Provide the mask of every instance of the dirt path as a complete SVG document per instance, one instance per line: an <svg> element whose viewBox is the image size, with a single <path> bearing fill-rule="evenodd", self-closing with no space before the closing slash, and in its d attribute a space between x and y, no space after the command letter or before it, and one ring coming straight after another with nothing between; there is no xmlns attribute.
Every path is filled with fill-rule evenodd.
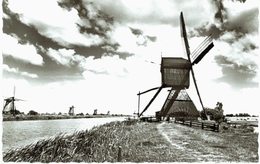
<svg viewBox="0 0 260 164"><path fill-rule="evenodd" d="M195 162L202 161L220 162L233 161L258 161L257 148L257 144L251 142L257 142L257 138L255 141L250 141L251 147L246 141L251 140L252 136L248 135L229 134L225 133L220 133L198 129L196 129L181 125L172 123L163 122L157 126L159 133L170 143L171 151L175 151L179 154L177 157L177 161L191 161Z"/></svg>

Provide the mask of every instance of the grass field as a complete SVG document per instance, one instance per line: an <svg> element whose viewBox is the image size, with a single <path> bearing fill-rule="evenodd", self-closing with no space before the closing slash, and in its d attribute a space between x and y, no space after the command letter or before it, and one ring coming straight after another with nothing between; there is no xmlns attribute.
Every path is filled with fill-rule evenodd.
<svg viewBox="0 0 260 164"><path fill-rule="evenodd" d="M12 150L4 154L3 160L6 162L10 161L17 162L103 162L115 162L119 161L124 162L176 162L221 161L236 162L234 161L258 162L258 144L257 142L258 134L254 133L247 133L241 134L226 132L228 133L219 133L186 127L172 123L149 123L133 121L125 121L123 122L114 122L103 125L99 127L95 127L89 131L84 131L78 132L72 135L60 135L53 138L40 141L33 145L29 145L23 148Z"/></svg>

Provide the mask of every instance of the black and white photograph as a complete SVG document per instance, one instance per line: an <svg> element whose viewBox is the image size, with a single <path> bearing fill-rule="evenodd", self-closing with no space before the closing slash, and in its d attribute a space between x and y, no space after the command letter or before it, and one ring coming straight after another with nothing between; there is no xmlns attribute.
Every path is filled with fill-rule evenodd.
<svg viewBox="0 0 260 164"><path fill-rule="evenodd" d="M1 163L13 162L62 163L145 163L149 162L164 163L178 163L182 162L197 163L231 163L259 163L258 140L259 130L258 125L260 104L259 75L260 58L259 49L259 0L104 0L1 0L2 29L1 38L1 101L2 106L1 123Z"/></svg>

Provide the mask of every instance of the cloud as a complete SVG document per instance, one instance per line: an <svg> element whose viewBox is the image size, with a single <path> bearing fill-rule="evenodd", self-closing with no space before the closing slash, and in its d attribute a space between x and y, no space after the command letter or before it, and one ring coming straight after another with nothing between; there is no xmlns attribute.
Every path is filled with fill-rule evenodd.
<svg viewBox="0 0 260 164"><path fill-rule="evenodd" d="M28 44L20 44L18 39L12 36L5 34L3 34L2 37L3 51L2 49L4 57L5 56L12 56L13 58L21 60L27 63L29 63L37 65L43 65L43 60L42 56L37 53L37 49L32 45Z"/></svg>
<svg viewBox="0 0 260 164"><path fill-rule="evenodd" d="M220 20L220 23L224 23L224 21L225 21L227 17L227 13L226 8L225 8L223 3L222 0L212 0L212 3L216 6L216 10L215 17L219 22Z"/></svg>
<svg viewBox="0 0 260 164"><path fill-rule="evenodd" d="M215 14L215 21L211 22L205 22L202 24L197 24L197 27L196 27L190 31L190 37L199 36L207 36L214 33L213 38L217 39L223 35L228 32L230 32L235 36L234 39L237 39L244 36L245 34L258 32L258 15L259 11L257 7L249 2L248 1L244 4L245 3L241 4L240 2L228 1L230 2L219 0L211 0L212 4L216 11ZM240 23L242 22L247 22L245 23ZM236 10L233 9L236 8Z"/></svg>
<svg viewBox="0 0 260 164"><path fill-rule="evenodd" d="M199 24L205 20L205 14L210 15L210 11L204 9L209 8L210 3L206 0L201 1L202 5L198 5L192 10L190 10L192 4L197 3L196 1L176 1L164 0L163 2L156 0L146 1L141 3L137 0L125 1L121 1L106 0L102 1L92 1L93 3L98 5L101 9L101 10L110 15L113 16L114 20L121 22L123 24L136 23L153 25L154 24L170 24L175 27L179 25L179 15L182 10L184 13L195 19L189 19L189 25ZM209 13L203 13L200 11L207 12Z"/></svg>
<svg viewBox="0 0 260 164"><path fill-rule="evenodd" d="M151 26L147 25L139 25L125 26L121 24L117 24L113 27L115 27L110 34L111 42L114 43L119 43L119 45L114 53L119 55L124 54L129 54L128 57L133 55L141 57L146 59L150 61L151 60L155 62L160 61L160 57L163 51L165 55L178 55L182 54L182 49L180 41L179 43L180 38L176 37L168 37L170 36L174 36L179 34L179 29L173 28L169 25L155 25ZM142 35L135 35L130 28L140 30L142 33ZM179 50L181 50L181 53L173 53ZM177 44L170 44L175 43Z"/></svg>
<svg viewBox="0 0 260 164"><path fill-rule="evenodd" d="M126 76L128 74L126 62L125 60L119 58L119 56L104 56L101 58L97 59L93 59L93 57L90 57L86 58L85 65L85 70L86 70L83 74L86 79L88 79L88 73L89 71L96 74L102 74L109 75L113 76L122 77Z"/></svg>
<svg viewBox="0 0 260 164"><path fill-rule="evenodd" d="M184 1L178 0L173 1L169 0L151 0L140 3L136 0L122 1L118 0L86 1L63 0L57 1L48 0L40 2L26 1L30 3L10 1L9 5L3 5L4 11L4 33L14 37L20 45L33 45L37 53L41 55L44 62L41 66L28 63L20 62L9 55L4 55L4 62L13 72L17 70L37 75L39 78L25 78L28 84L24 86L22 94L30 101L36 101L34 109L43 112L55 108L57 112L62 111L67 112L68 107L73 104L77 110L86 113L92 112L94 108L105 111L110 110L111 112L132 114L137 108L137 92L152 88L161 85L160 67L161 57L188 57L183 53L179 25L179 13L183 10L186 23L191 49L212 32L217 33L214 37L214 47L194 69L200 90L206 104L211 103L213 108L217 101L223 100L226 111L231 111L248 102L251 104L251 99L246 99L242 102L235 104L237 100L229 100L235 97L241 101L244 96L239 93L252 94L257 85L259 55L257 23L258 11L250 0L243 3L232 1L217 1L219 6L212 0L201 0L199 6L197 0ZM167 94L166 88L154 102L148 112L152 114L162 106ZM142 96L141 108L145 106L152 97L154 92ZM18 81L25 77L15 76L9 76L10 72L4 71L5 79L13 79ZM78 94L88 100L84 101L78 98ZM248 23L239 23L240 19ZM251 92L244 92L247 88ZM11 85L7 82L4 86ZM194 88L195 99L197 96Z"/></svg>
<svg viewBox="0 0 260 164"><path fill-rule="evenodd" d="M231 12L229 15L228 22L224 25L227 30L230 31L235 31L236 33L240 33L244 34L249 33L253 33L258 32L258 17L259 11L257 7L250 9L242 11L241 13L234 15ZM245 23L240 23L242 22L247 22Z"/></svg>
<svg viewBox="0 0 260 164"><path fill-rule="evenodd" d="M215 1L211 1L213 6L215 10L215 18L214 22L208 22L192 29L189 33L189 37L194 38L205 36L213 35L215 47L213 48L214 54L215 52L213 61L221 68L222 72L222 76L218 77L218 81L226 83L237 89L256 87L259 85L256 79L259 75L258 64L259 57L258 53L259 49L258 42L258 9L252 2L246 1L226 1L219 0ZM247 23L240 23L245 22Z"/></svg>
<svg viewBox="0 0 260 164"><path fill-rule="evenodd" d="M83 76L87 79L86 72L90 72L98 75L99 74L103 74L122 77L124 76L128 73L126 68L125 67L126 60L121 56L125 55L129 55L128 53L124 54L125 53L116 52L116 54L110 53L112 54L106 53L101 55L103 56L99 58L96 58L93 56L86 57L76 54L74 50L70 49L59 49L57 50L49 48L46 52L47 55L54 61L58 64L67 67L71 68L72 67L78 67Z"/></svg>
<svg viewBox="0 0 260 164"><path fill-rule="evenodd" d="M46 53L49 57L53 59L57 64L65 65L66 66L70 66L79 64L80 62L84 62L84 59L86 59L82 56L75 54L75 51L71 49L60 49L56 50L51 48L49 48Z"/></svg>
<svg viewBox="0 0 260 164"><path fill-rule="evenodd" d="M77 54L87 57L88 56L94 56L95 58L99 58L103 55L113 54L118 55L124 59L133 54L125 51L118 51L119 44L110 38L113 30L113 18L103 12L91 3L87 2L81 2L79 1L75 4L69 1L60 1L56 3L52 1L41 2L43 6L37 6L41 4L29 4L32 5L36 5L35 8L44 7L52 9L53 14L51 18L46 18L45 10L40 9L36 11L33 8L33 11L26 10L26 4L12 3L11 4L4 1L4 11L11 19L4 19L4 32L9 34L14 33L20 38L20 42L32 44L36 47L43 57L45 57L44 52L41 53L42 50L51 48L56 50L66 48L74 49ZM74 33L66 30L73 30L79 34L74 35ZM76 36L78 36L88 40L82 41ZM152 35L148 40L155 40ZM65 14L60 14L64 12Z"/></svg>
<svg viewBox="0 0 260 164"><path fill-rule="evenodd" d="M10 35L14 35L15 34L18 38L19 36L19 43L23 43L24 44L26 43L34 45L37 48L39 45L43 47L51 47L57 49L57 48L61 48L62 46L58 44L58 43L47 37L40 34L35 27L27 25L20 21L16 15L9 11L8 11L6 7L3 7L5 13L8 14L9 18L3 18L3 32Z"/></svg>
<svg viewBox="0 0 260 164"><path fill-rule="evenodd" d="M235 39L234 33L226 33L222 36L215 42L215 48L214 46L215 51L214 60L218 66L222 69L222 77L219 77L218 80L226 83L238 89L254 87L258 87L259 84L257 80L259 76L259 48L257 44L258 42L258 35L252 34L246 34L238 39Z"/></svg>
<svg viewBox="0 0 260 164"><path fill-rule="evenodd" d="M72 9L69 11L63 9L59 6L57 2L51 0L41 1L36 2L32 0L24 2L20 1L18 2L11 0L7 3L9 8L12 12L19 14L19 19L23 22L28 25L33 26L37 29L39 33L50 38L64 46L70 47L70 45L81 45L88 46L101 44L103 41L102 37L95 34L90 34L86 33L82 34L79 31L77 24L80 24L82 21L78 15L77 9ZM48 14L46 14L46 9L48 9ZM32 9L31 6L35 6Z"/></svg>
<svg viewBox="0 0 260 164"><path fill-rule="evenodd" d="M34 78L32 79L38 78L38 75L36 74L25 72L21 71L17 68L10 68L8 65L4 64L2 66L3 70L8 72L9 73L13 73L17 75L17 74L25 77Z"/></svg>
<svg viewBox="0 0 260 164"><path fill-rule="evenodd" d="M134 35L139 36L143 34L143 32L139 29L137 29L129 27L131 31Z"/></svg>
<svg viewBox="0 0 260 164"><path fill-rule="evenodd" d="M248 64L242 65L244 64L239 64L235 61L232 61L231 59L224 56L218 55L220 56L216 56L215 59L218 65L222 67L222 70L223 76L217 80L219 81L223 81L229 83L232 87L237 88L247 88L254 87L254 88L259 86L259 83L255 81L254 80L254 79L257 74L257 70L258 66L254 63L253 62Z"/></svg>
<svg viewBox="0 0 260 164"><path fill-rule="evenodd" d="M148 42L155 42L157 37L156 36L152 36L144 35L142 30L134 28L129 27L131 31L135 36L136 34L137 39L136 44L139 46L147 46Z"/></svg>

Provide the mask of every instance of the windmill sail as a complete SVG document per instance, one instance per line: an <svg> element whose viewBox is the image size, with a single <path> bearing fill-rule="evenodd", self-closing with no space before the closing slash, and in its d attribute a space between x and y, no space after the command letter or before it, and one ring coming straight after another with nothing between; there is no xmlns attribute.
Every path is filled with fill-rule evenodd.
<svg viewBox="0 0 260 164"><path fill-rule="evenodd" d="M192 63L193 64L191 65L196 64L201 61L201 60L214 46L213 42L209 43L211 44L208 44L206 48L203 49L205 50L202 50Z"/></svg>
<svg viewBox="0 0 260 164"><path fill-rule="evenodd" d="M189 47L190 49L187 37L186 29L184 19L183 14L181 11L180 18L180 25L181 35L183 39L185 45L185 49L187 54L188 59L190 62L190 51Z"/></svg>
<svg viewBox="0 0 260 164"><path fill-rule="evenodd" d="M180 17L180 21L181 27L180 25L181 30L181 34L184 40L185 47L188 59L191 64L190 51L188 42L187 35L185 25L183 14L181 11ZM196 81L194 72L192 67L191 66L191 71L194 83L196 90L197 93L199 98L200 102L201 105L203 110L204 110L204 106L202 102L202 101L198 88L197 83Z"/></svg>
<svg viewBox="0 0 260 164"><path fill-rule="evenodd" d="M13 99L12 101L12 97L5 99L5 103L3 109L4 112L9 112L14 109L14 103L12 103Z"/></svg>
<svg viewBox="0 0 260 164"><path fill-rule="evenodd" d="M209 36L194 50L191 55L194 60L193 59L192 65L197 64L214 46L211 35Z"/></svg>

